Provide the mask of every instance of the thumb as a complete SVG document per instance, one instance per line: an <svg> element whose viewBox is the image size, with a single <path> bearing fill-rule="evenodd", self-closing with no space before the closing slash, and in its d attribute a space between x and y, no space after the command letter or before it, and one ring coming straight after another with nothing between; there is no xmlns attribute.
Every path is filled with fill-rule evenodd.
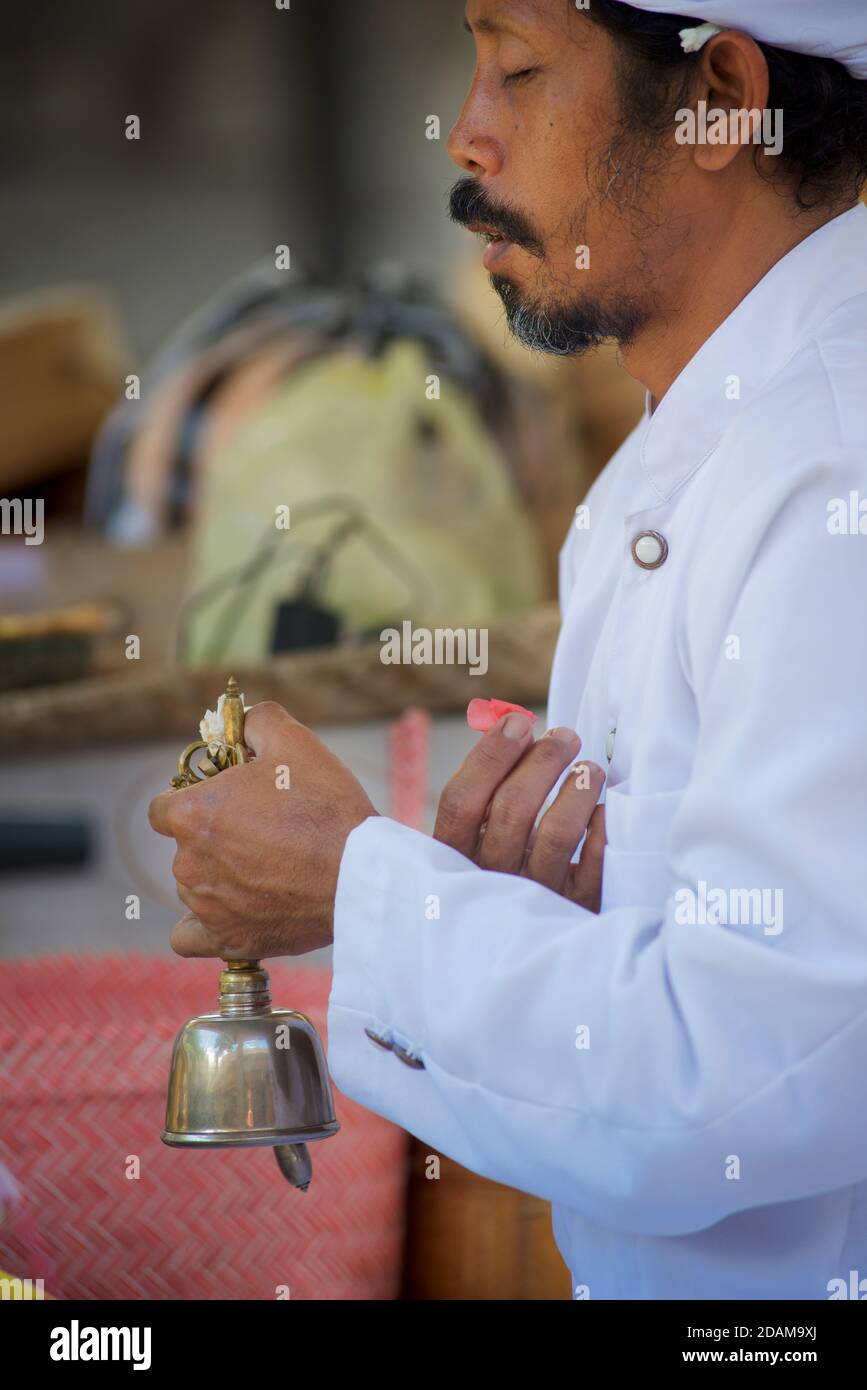
<svg viewBox="0 0 867 1390"><path fill-rule="evenodd" d="M173 927L171 938L171 946L175 953L183 957L194 958L220 958L221 954L215 945L213 937L203 926L193 913L189 912Z"/></svg>
<svg viewBox="0 0 867 1390"><path fill-rule="evenodd" d="M293 727L300 727L299 722L280 705L271 700L257 704L245 713L244 728L244 736L246 744L257 757L262 756L270 744L276 742Z"/></svg>

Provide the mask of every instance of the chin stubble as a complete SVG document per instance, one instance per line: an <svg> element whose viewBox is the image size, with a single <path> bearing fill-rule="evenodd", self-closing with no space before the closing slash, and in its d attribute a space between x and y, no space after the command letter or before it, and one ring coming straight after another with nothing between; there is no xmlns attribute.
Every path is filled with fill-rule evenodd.
<svg viewBox="0 0 867 1390"><path fill-rule="evenodd" d="M515 339L530 352L561 357L579 356L613 340L622 348L629 346L645 322L646 314L638 304L624 296L615 308L585 295L567 304L543 306L524 293L505 276L491 275L491 283L503 303L508 328Z"/></svg>

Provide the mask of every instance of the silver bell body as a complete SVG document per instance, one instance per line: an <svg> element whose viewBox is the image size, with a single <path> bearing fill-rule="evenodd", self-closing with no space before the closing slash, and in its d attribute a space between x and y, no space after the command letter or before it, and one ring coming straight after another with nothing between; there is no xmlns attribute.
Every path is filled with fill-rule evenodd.
<svg viewBox="0 0 867 1390"><path fill-rule="evenodd" d="M202 1015L186 1023L175 1040L162 1141L172 1146L210 1146L269 1145L317 1140L338 1131L323 1050L315 1028L303 1014L283 1008L261 1016L229 1018L220 1013Z"/></svg>
<svg viewBox="0 0 867 1390"><path fill-rule="evenodd" d="M175 1040L169 1082L163 1143L177 1147L298 1146L331 1136L339 1130L323 1048L314 1026L305 1015L290 1009L271 1009L268 974L257 961L228 962L220 978L220 1011L197 1016L186 1023ZM281 1169L296 1186L307 1187L309 1163L305 1154L277 1154Z"/></svg>
<svg viewBox="0 0 867 1390"><path fill-rule="evenodd" d="M174 1147L204 1148L272 1146L281 1172L292 1186L306 1191L313 1173L306 1142L327 1138L338 1131L324 1052L314 1025L302 1013L287 1009L272 1010L269 977L259 960L227 960L220 978L220 1011L201 1015L186 1023L176 1038L170 1071L163 1142ZM181 756L172 787L181 792L230 767L242 766L249 758L244 739L245 703L234 678L230 678L216 710L206 715L200 730L203 737L190 745ZM196 770L193 758L207 751Z"/></svg>

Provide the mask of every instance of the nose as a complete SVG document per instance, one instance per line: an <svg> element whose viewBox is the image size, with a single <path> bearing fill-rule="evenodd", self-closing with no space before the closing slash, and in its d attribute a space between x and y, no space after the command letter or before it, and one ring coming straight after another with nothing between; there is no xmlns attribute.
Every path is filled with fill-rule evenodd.
<svg viewBox="0 0 867 1390"><path fill-rule="evenodd" d="M494 176L502 169L505 156L503 145L490 131L490 122L485 122L483 112L471 93L466 104L448 137L447 147L449 156L454 163L466 173L476 176Z"/></svg>

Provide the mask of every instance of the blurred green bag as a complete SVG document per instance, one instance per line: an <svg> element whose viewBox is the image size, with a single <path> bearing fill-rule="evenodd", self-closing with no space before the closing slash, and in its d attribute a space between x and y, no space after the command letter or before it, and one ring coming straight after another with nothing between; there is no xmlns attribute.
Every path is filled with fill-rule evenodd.
<svg viewBox="0 0 867 1390"><path fill-rule="evenodd" d="M542 600L540 555L534 531L516 496L502 453L482 421L471 394L446 376L440 380L438 399L423 345L400 338L375 358L344 348L307 362L293 372L209 462L197 510L184 648L187 663L260 660L270 652L278 604L305 592L339 615L343 632L373 632L409 619L418 626L476 627Z"/></svg>

